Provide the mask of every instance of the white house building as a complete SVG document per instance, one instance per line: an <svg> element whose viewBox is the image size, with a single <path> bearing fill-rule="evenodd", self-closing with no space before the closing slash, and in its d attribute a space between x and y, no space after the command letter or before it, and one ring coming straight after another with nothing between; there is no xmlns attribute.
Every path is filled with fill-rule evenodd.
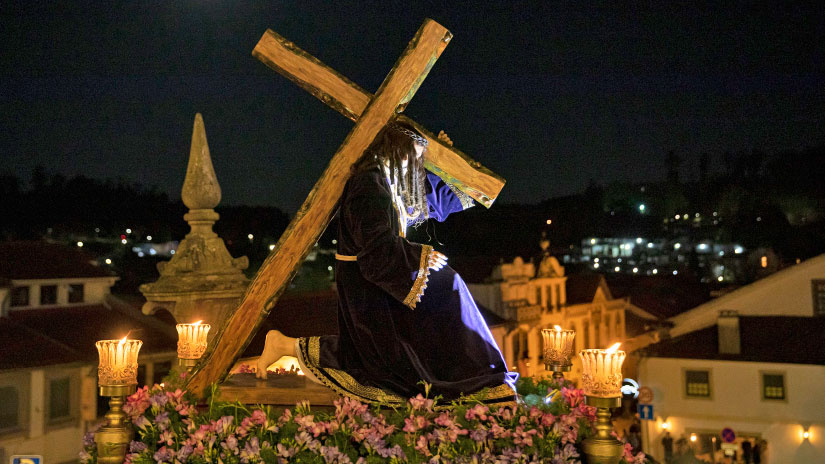
<svg viewBox="0 0 825 464"><path fill-rule="evenodd" d="M639 365L639 381L654 391L654 421L643 421L644 450L660 460L665 456L661 441L666 427L676 440L684 436L697 455L710 461L711 450L716 446L716 463L736 449L741 459L743 440L761 444L762 463L825 463L825 315L825 254L791 267L671 318L673 338L651 345L644 350ZM733 443L725 443L721 431L727 428L734 432Z"/></svg>
<svg viewBox="0 0 825 464"><path fill-rule="evenodd" d="M110 289L117 279L109 270L97 265L90 256L75 248L41 242L5 242L0 245L0 462L8 462L10 456L18 454L42 455L46 463L76 462L82 443L82 436L108 409L107 399L97 396L97 353L93 343L101 339L121 338L128 333L130 337L145 340L139 359L139 382L153 383L168 372L175 357L176 334L174 327L140 313L139 306L128 305L110 295Z"/></svg>

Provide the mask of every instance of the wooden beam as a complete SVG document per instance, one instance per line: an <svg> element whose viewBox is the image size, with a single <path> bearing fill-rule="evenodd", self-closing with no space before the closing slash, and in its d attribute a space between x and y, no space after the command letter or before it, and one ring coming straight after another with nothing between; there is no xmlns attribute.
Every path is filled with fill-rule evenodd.
<svg viewBox="0 0 825 464"><path fill-rule="evenodd" d="M300 265L330 221L341 193L350 175L350 168L360 157L380 130L413 95L452 37L450 32L434 21L427 19L390 72L314 187L249 286L243 300L214 341L214 348L194 370L187 384L188 389L197 395L202 395L210 384L219 381L228 374L229 368L242 353L249 341L297 271Z"/></svg>
<svg viewBox="0 0 825 464"><path fill-rule="evenodd" d="M357 121L374 96L293 43L271 30L267 29L251 54L277 72L288 78L349 119ZM497 197L505 183L504 179L457 149L442 143L431 133L416 123L415 125L430 142L425 161L425 167L438 175L489 208ZM406 103L398 110L403 110Z"/></svg>

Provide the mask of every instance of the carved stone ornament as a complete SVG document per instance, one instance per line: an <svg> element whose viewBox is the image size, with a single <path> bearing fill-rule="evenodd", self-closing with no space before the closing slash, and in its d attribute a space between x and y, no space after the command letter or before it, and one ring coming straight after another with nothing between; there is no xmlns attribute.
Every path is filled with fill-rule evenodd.
<svg viewBox="0 0 825 464"><path fill-rule="evenodd" d="M214 210L221 198L221 191L213 168L202 116L198 113L195 117L188 167L182 191L182 198L189 211L184 217L192 229L180 243L171 261L158 264L160 278L155 282L141 285L140 290L148 301L143 308L144 314L151 314L161 308L169 310L178 322L189 322L193 319L201 319L220 328L224 320L241 299L249 282L242 271L248 267L248 257L233 258L229 253L224 242L211 228L220 217Z"/></svg>

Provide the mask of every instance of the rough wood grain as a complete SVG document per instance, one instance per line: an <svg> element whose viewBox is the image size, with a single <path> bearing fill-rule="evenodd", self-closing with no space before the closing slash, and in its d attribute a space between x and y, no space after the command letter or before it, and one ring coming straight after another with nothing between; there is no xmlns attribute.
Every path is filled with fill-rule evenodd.
<svg viewBox="0 0 825 464"><path fill-rule="evenodd" d="M313 56L271 30L267 30L251 53L257 58L272 69L285 76L334 109L356 122L374 96L363 89ZM442 143L431 133L416 123L415 125L429 140L430 144L426 156L425 167L451 183L483 205L489 208L497 197L505 183L504 179L457 149ZM401 111L409 100L408 98L397 111Z"/></svg>
<svg viewBox="0 0 825 464"><path fill-rule="evenodd" d="M219 393L220 400L233 402L237 401L243 404L259 404L285 406L291 407L302 401L308 401L314 406L333 406L333 402L340 396L332 390L309 380L302 376L296 376L292 378L282 379L277 375L271 375L269 379L265 380L256 379L254 374L235 374L220 386Z"/></svg>
<svg viewBox="0 0 825 464"><path fill-rule="evenodd" d="M188 389L197 395L202 395L210 384L220 380L228 374L229 368L242 352L296 272L299 266L330 221L339 197L350 174L350 166L358 159L380 130L396 113L399 107L407 103L444 49L451 38L450 32L433 20L426 20L386 78L370 103L332 159L324 172L260 269L256 277L250 285L239 307L227 322L214 342L214 348L194 370L187 384Z"/></svg>

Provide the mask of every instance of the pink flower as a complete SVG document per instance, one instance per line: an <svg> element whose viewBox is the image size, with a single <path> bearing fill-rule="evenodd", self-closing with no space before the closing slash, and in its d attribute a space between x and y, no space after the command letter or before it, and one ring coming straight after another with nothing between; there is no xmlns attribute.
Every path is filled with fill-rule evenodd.
<svg viewBox="0 0 825 464"><path fill-rule="evenodd" d="M430 399L425 398L419 393L416 397L408 399L413 410L424 410L431 411L434 403L434 401Z"/></svg>
<svg viewBox="0 0 825 464"><path fill-rule="evenodd" d="M571 409L575 408L577 406L584 401L584 395L583 390L579 389L572 388L562 387L562 393L565 400L569 404Z"/></svg>
<svg viewBox="0 0 825 464"><path fill-rule="evenodd" d="M487 420L487 413L489 412L489 408L486 405L478 404L467 410L464 417L468 420L473 420L475 419L484 421Z"/></svg>
<svg viewBox="0 0 825 464"><path fill-rule="evenodd" d="M412 416L412 414L409 418L405 418L405 424L402 430L406 432L413 433L428 426L430 423L425 417L421 416Z"/></svg>

